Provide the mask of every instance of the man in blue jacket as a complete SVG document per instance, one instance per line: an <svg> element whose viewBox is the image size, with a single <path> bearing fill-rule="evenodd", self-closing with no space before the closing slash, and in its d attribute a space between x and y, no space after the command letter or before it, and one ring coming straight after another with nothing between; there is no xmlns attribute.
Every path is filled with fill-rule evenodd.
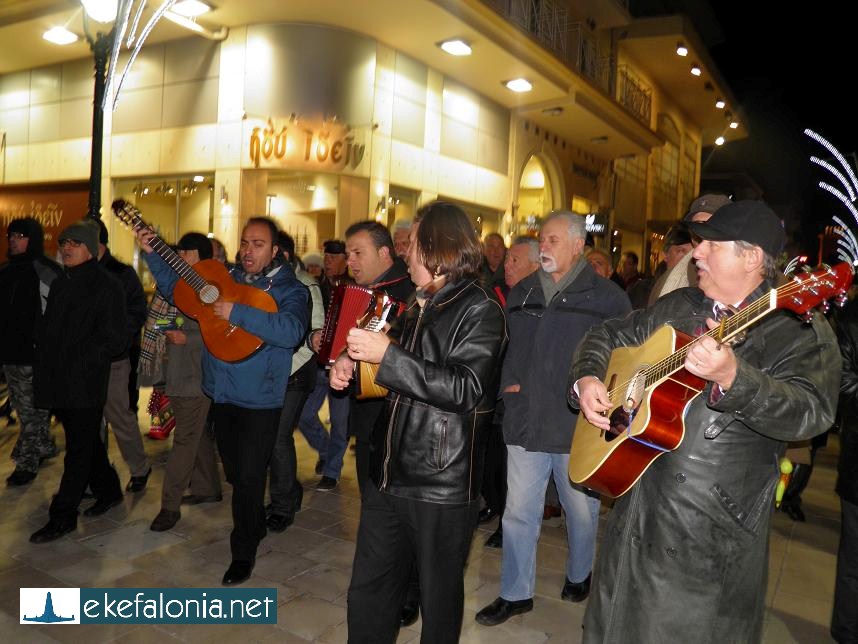
<svg viewBox="0 0 858 644"><path fill-rule="evenodd" d="M264 217L249 218L242 232L239 255L240 263L231 271L235 282L264 290L272 296L278 307L277 313L269 313L245 305L218 300L212 307L216 316L261 338L265 343L261 349L246 359L230 363L215 358L205 348L202 359L202 389L213 401L212 414L217 442L227 480L233 486L232 509L234 527L230 537L232 561L222 580L223 585L240 584L249 578L253 569L258 544L266 534L264 495L267 469L274 445L291 365L293 349L303 341L308 323L307 289L295 278L294 270L283 260L277 242L277 227L272 220ZM145 252L144 257L164 297L171 301L178 276L148 244L155 234L147 229L138 231L138 241Z"/></svg>

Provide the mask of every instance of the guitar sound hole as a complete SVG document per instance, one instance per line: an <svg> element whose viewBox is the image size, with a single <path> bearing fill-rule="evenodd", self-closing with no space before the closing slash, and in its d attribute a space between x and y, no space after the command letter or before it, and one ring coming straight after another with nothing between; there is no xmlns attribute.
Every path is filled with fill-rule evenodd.
<svg viewBox="0 0 858 644"><path fill-rule="evenodd" d="M603 435L605 442L611 442L618 436L623 433L627 432L630 425L633 420L634 412L630 413L626 412L624 408L620 406L613 411L610 417L610 429Z"/></svg>
<svg viewBox="0 0 858 644"><path fill-rule="evenodd" d="M215 285L208 284L202 288L199 293L199 296L202 302L206 304L212 304L217 301L220 295L219 291Z"/></svg>

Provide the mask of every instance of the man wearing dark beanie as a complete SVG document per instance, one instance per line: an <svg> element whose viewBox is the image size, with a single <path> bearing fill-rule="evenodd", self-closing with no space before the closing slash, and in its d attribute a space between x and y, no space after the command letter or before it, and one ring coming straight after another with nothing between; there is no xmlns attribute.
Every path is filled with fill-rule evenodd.
<svg viewBox="0 0 858 644"><path fill-rule="evenodd" d="M34 380L36 406L52 409L63 425L66 437L66 451L63 474L58 491L51 502L48 523L29 537L32 543L43 543L53 541L76 529L78 507L88 483L96 496L96 503L83 513L88 516L100 515L121 502L123 495L116 472L111 466L99 433L107 392L112 359L126 348L125 310L122 286L97 263L99 229L95 222L85 218L70 225L59 235L59 245L65 272L53 282L37 340Z"/></svg>
<svg viewBox="0 0 858 644"><path fill-rule="evenodd" d="M0 267L0 359L9 388L10 397L21 423L21 431L12 453L16 469L7 479L7 486L20 486L28 484L36 477L41 460L58 454L50 429L50 410L35 407L33 397L33 366L35 359L35 330L43 314L51 284L62 272L57 264L43 255L43 229L36 219L28 217L11 221L7 229L9 261Z"/></svg>

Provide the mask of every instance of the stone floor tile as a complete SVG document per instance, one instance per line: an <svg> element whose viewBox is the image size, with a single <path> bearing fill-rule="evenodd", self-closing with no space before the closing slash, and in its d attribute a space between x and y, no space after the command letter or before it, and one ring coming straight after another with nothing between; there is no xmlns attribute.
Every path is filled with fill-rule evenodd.
<svg viewBox="0 0 858 644"><path fill-rule="evenodd" d="M335 606L328 602L314 598L302 596L280 606L278 613L278 627L288 631L306 639L315 640L332 627L343 623L346 619L346 609Z"/></svg>
<svg viewBox="0 0 858 644"><path fill-rule="evenodd" d="M322 563L326 563L335 568L351 572L356 547L354 542L338 539L334 539L308 551L303 555L310 559Z"/></svg>
<svg viewBox="0 0 858 644"><path fill-rule="evenodd" d="M289 585L304 594L328 601L333 601L347 592L350 580L350 573L334 567L328 564L321 563L306 571L289 579Z"/></svg>

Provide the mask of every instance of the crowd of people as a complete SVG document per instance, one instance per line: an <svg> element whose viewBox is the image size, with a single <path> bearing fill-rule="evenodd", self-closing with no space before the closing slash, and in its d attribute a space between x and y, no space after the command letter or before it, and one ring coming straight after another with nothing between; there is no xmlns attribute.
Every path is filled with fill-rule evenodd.
<svg viewBox="0 0 858 644"><path fill-rule="evenodd" d="M110 255L105 224L84 217L59 234L60 265L44 256L44 233L35 218L14 219L8 226L9 262L0 268L0 359L20 428L9 486L24 486L37 477L41 462L59 454L50 426L53 414L65 431L64 470L45 525L29 537L34 544L48 543L76 530L79 507L88 489L95 500L83 513L95 517L146 488L151 470L137 421L137 376L168 400L175 426L153 531L171 530L181 519L182 504L218 503L223 497L218 455L232 493L231 560L221 581L229 586L249 579L262 538L288 529L303 504L293 433L297 427L317 454L315 490L335 490L352 436L362 507L348 600L349 642L390 642L422 612L422 642L458 642L464 613L464 569L477 521L501 517L486 546L503 549L498 597L476 613L476 623L489 628L534 608L537 550L550 480L564 514L568 551L561 599L588 603L583 625L585 642L759 641L762 634L770 523L780 458L787 444L821 435L834 424L839 394L841 412L857 405L856 308L850 305L834 330L822 316L808 324L782 311L760 320L738 344L719 343L707 334L727 310L740 311L779 284L775 264L786 240L779 217L764 203L703 194L664 238L661 263L651 276L640 274L637 255L627 252L614 270L611 253L589 246L582 216L555 210L543 220L538 238L478 237L470 218L457 206L436 200L390 229L374 221L357 222L317 252L297 258L294 241L268 217L251 217L244 225L235 264L227 263L223 248L201 232L187 233L170 249L146 226L135 231L141 253L157 287L148 305L135 271ZM610 433L613 407L604 378L613 350L640 345L665 323L693 338L681 366L703 385L683 409L684 438L677 448L657 458L612 506L597 556L600 494L569 479L570 452L578 416ZM213 318L259 338L262 347L241 360L222 360L207 339L206 329L176 303L182 265L200 268L219 260L235 284L262 292L272 299L271 311L223 297L208 304ZM858 597L855 422L841 422L843 527L832 633L842 643L858 638L854 603ZM344 350L324 365L317 360L327 313L341 286L350 284L385 294L405 304L380 332L351 327ZM111 429L131 476L124 488L106 454L106 426ZM354 381L366 365L385 397L362 399ZM331 429L318 417L327 399Z"/></svg>

